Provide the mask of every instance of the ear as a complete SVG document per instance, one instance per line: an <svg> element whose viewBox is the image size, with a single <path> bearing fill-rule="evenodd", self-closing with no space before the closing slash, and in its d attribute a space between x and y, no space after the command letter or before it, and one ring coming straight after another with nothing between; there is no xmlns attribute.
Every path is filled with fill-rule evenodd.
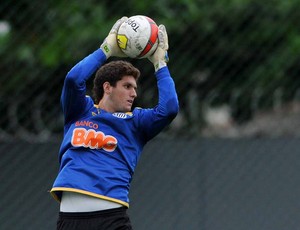
<svg viewBox="0 0 300 230"><path fill-rule="evenodd" d="M104 82L103 85L104 94L111 94L112 87L109 82Z"/></svg>

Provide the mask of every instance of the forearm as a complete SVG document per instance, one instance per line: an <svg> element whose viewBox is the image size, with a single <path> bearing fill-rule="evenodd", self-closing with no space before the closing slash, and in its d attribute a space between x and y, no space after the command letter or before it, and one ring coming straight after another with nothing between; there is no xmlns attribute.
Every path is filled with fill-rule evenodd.
<svg viewBox="0 0 300 230"><path fill-rule="evenodd" d="M66 79L72 81L75 85L80 86L87 81L98 68L106 61L106 57L101 49L100 48L95 51L86 57L74 66L68 73Z"/></svg>
<svg viewBox="0 0 300 230"><path fill-rule="evenodd" d="M165 66L157 71L156 74L159 98L157 109L161 115L169 117L175 117L178 112L179 108L178 98L176 93L175 84L171 76L167 66Z"/></svg>
<svg viewBox="0 0 300 230"><path fill-rule="evenodd" d="M106 57L101 49L98 49L75 65L68 73L65 80L61 97L61 102L66 121L67 120L71 120L74 115L75 114L79 115L84 111L80 111L85 108L84 107L86 91L86 82L99 67L106 61Z"/></svg>

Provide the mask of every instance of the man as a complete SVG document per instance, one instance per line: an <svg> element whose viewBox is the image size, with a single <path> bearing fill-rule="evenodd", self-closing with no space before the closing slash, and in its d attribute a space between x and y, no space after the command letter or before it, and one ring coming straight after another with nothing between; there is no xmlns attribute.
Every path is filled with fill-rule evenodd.
<svg viewBox="0 0 300 230"><path fill-rule="evenodd" d="M133 101L137 96L137 82L140 72L127 61L114 61L104 64L109 57L123 57L124 55L117 45L116 33L121 23L128 18L124 17L117 21L99 49L85 58L73 67L66 77L62 91L61 102L65 119L64 128L64 136L59 153L60 169L57 177L51 190L51 194L60 202L60 211L56 229L63 230L133 229L126 211L129 206L129 200L128 196L130 184L134 171L142 150L146 143L155 136L174 119L179 109L176 91L166 63L168 44L168 38L164 25L159 25L159 44L157 50L149 59L154 65L159 95L158 104L153 108L132 110ZM86 95L86 82L95 71L96 73L93 90L95 101Z"/></svg>

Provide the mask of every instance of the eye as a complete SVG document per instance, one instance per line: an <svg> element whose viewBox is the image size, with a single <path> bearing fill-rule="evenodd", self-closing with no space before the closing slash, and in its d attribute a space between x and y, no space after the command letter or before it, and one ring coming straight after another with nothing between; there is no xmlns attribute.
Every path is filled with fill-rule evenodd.
<svg viewBox="0 0 300 230"><path fill-rule="evenodd" d="M134 89L135 90L138 88L134 85L129 83L127 83L123 85L124 88L128 90Z"/></svg>

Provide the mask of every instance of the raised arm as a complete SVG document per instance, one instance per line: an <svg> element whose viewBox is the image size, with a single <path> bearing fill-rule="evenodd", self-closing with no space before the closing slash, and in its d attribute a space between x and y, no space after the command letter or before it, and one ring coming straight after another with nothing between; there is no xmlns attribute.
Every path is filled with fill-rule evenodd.
<svg viewBox="0 0 300 230"><path fill-rule="evenodd" d="M85 111L86 105L86 82L99 67L106 61L106 57L101 49L98 49L75 65L68 73L65 79L62 92L61 99L61 103L65 119L65 124L76 119L82 115Z"/></svg>
<svg viewBox="0 0 300 230"><path fill-rule="evenodd" d="M142 131L145 135L147 140L151 139L156 135L175 118L179 110L179 104L174 82L170 74L169 70L167 66L168 58L167 49L168 51L168 38L166 30L164 25L160 25L158 34L159 38L159 42L158 47L154 54L148 58L154 65L159 97L158 104L152 109L143 110L140 121L140 127L142 127Z"/></svg>
<svg viewBox="0 0 300 230"><path fill-rule="evenodd" d="M61 102L65 119L65 123L67 123L75 120L83 114L85 113L87 100L86 97L86 82L100 66L102 66L107 59L112 56L119 57L125 56L120 49L117 44L117 33L118 29L123 22L128 18L123 16L121 19L117 20L110 31L108 35L104 40L99 49L95 51L91 54L82 60L71 69L67 75L65 80L61 97Z"/></svg>

